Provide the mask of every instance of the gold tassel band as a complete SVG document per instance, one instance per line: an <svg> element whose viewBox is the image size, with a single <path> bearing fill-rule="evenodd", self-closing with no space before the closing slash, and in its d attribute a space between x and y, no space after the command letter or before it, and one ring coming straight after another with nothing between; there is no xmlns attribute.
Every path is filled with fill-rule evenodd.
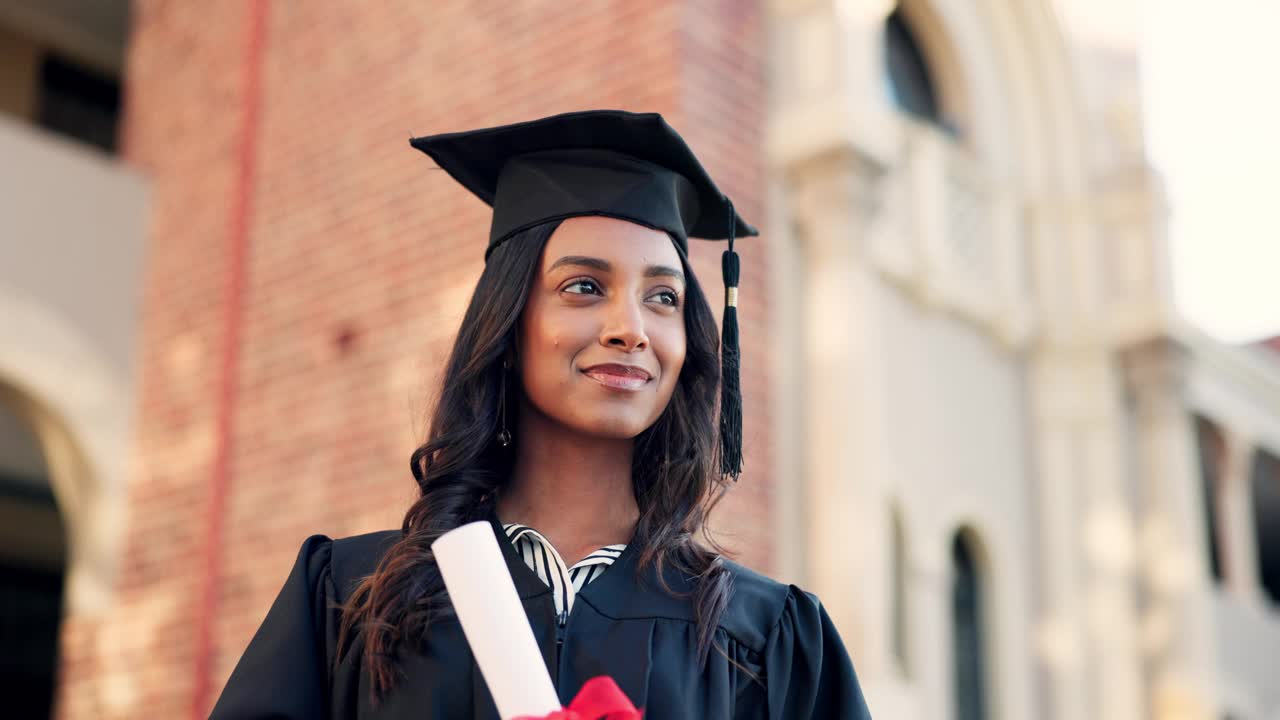
<svg viewBox="0 0 1280 720"><path fill-rule="evenodd" d="M738 291L738 287L726 287L726 307L737 307Z"/></svg>

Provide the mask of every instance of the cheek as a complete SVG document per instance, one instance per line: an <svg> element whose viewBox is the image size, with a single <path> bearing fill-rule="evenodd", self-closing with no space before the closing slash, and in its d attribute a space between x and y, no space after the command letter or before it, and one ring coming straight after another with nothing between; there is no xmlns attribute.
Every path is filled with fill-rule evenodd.
<svg viewBox="0 0 1280 720"><path fill-rule="evenodd" d="M531 395L550 401L555 399L557 393L562 393L565 385L572 381L572 371L575 359L584 345L580 329L566 318L558 316L554 313L543 312L535 316L528 318L524 326L524 364L523 373L525 384Z"/></svg>
<svg viewBox="0 0 1280 720"><path fill-rule="evenodd" d="M667 389L673 388L682 368L686 353L686 338L682 324L664 331L660 342L654 344L662 370L663 376L663 384Z"/></svg>
<svg viewBox="0 0 1280 720"><path fill-rule="evenodd" d="M540 308L533 308L534 312L527 313L523 320L524 343L529 351L529 360L536 362L540 356L558 348L563 344L561 337L563 330L552 312Z"/></svg>

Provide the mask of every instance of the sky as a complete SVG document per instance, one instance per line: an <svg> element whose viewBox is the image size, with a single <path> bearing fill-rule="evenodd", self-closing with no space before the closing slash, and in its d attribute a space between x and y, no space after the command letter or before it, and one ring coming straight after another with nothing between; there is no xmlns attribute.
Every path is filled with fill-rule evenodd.
<svg viewBox="0 0 1280 720"><path fill-rule="evenodd" d="M1280 0L1145 0L1138 14L1139 42L1148 153L1164 180L1172 209L1170 235L1177 306L1186 318L1220 340L1238 342L1280 334L1280 78Z"/></svg>

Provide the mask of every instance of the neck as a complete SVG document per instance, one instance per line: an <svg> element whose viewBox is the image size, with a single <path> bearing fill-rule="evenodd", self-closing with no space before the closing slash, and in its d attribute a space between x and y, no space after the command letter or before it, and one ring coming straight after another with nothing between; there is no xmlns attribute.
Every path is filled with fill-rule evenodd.
<svg viewBox="0 0 1280 720"><path fill-rule="evenodd" d="M582 555L604 545L630 542L639 514L633 488L631 469L634 440L587 436L555 421L526 405L520 409L516 432L517 453L511 477L498 498L497 512L502 522L514 522L536 528L565 556Z"/></svg>

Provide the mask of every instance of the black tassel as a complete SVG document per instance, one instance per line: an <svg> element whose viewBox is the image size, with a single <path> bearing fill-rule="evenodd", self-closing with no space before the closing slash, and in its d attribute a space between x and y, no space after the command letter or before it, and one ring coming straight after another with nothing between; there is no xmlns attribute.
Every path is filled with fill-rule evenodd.
<svg viewBox="0 0 1280 720"><path fill-rule="evenodd" d="M721 474L731 476L736 483L742 471L742 435L743 425L740 383L740 361L739 332L737 316L737 296L740 272L739 256L733 250L736 227L736 214L730 202L729 217L728 248L722 255L722 268L726 293L726 303L723 315L721 357L722 363L720 417Z"/></svg>

